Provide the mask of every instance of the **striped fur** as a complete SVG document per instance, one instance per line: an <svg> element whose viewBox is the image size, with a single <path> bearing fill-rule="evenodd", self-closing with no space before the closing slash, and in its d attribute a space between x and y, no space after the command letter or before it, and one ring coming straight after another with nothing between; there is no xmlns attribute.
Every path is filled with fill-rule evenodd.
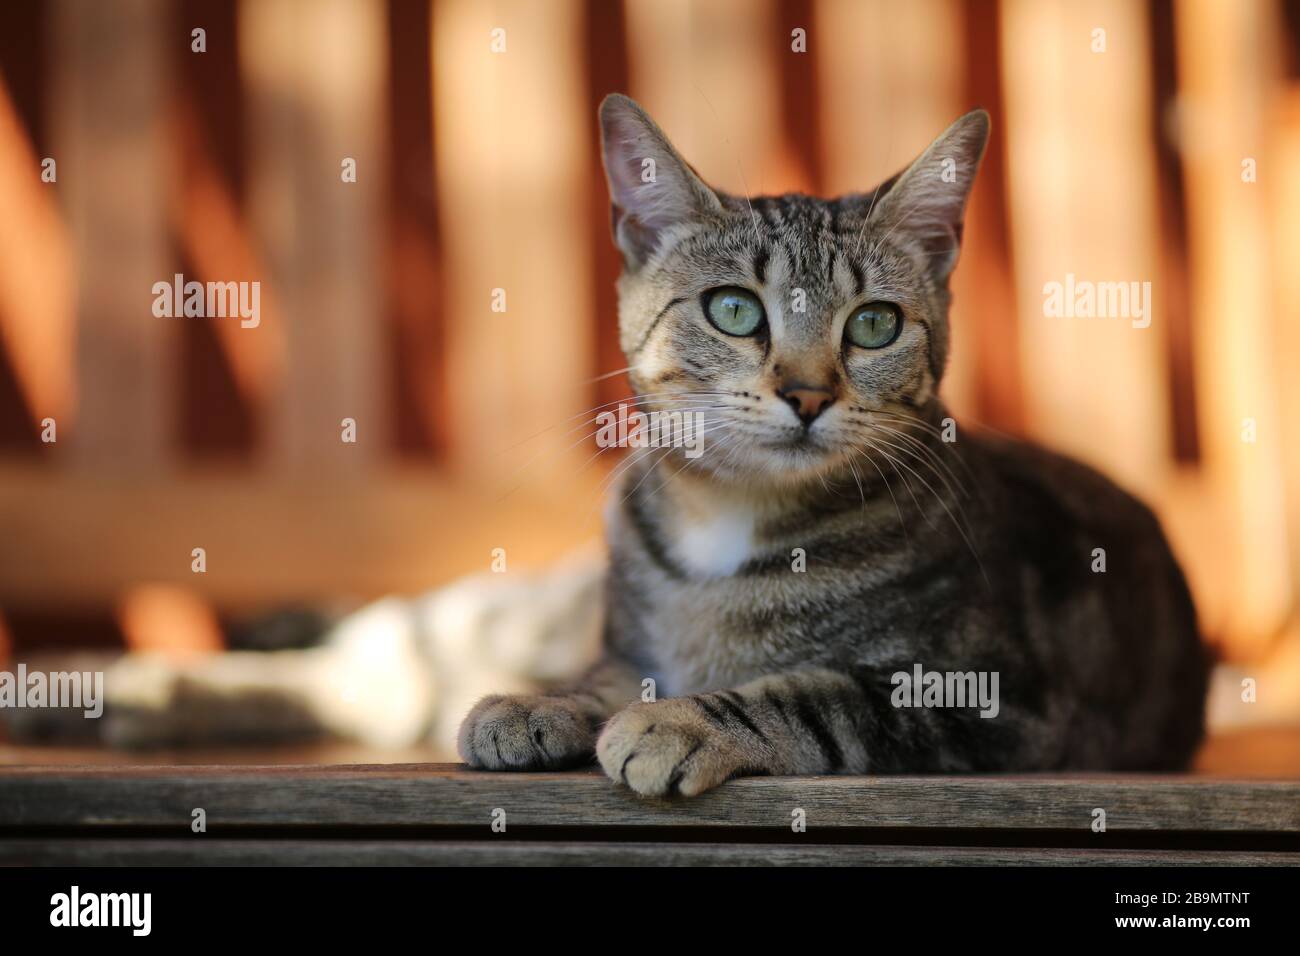
<svg viewBox="0 0 1300 956"><path fill-rule="evenodd" d="M964 205L988 134L985 113L960 118L909 168L872 192L828 201L804 196L732 197L706 187L636 103L614 96L601 108L616 238L626 265L620 281L620 334L642 407L700 411L712 440L697 460L673 448L632 452L609 508L604 659L586 678L549 696L485 699L466 717L460 752L475 767L522 769L565 766L597 757L610 777L642 794L695 794L742 774L1172 768L1185 764L1201 736L1206 668L1187 587L1156 520L1144 505L1082 465L1023 444L952 429L937 393L948 353L948 278L956 260ZM927 671L998 674L1001 704L991 719L970 706L896 707L896 677L919 666ZM725 336L706 320L702 304L709 289L740 286L760 296L768 318L763 335ZM843 327L854 308L877 299L897 304L905 320L897 340L877 351L845 344ZM777 394L796 385L824 390L834 401L808 426ZM637 180L646 157L655 159L655 182ZM1106 550L1106 572L1093 570L1096 548Z"/></svg>

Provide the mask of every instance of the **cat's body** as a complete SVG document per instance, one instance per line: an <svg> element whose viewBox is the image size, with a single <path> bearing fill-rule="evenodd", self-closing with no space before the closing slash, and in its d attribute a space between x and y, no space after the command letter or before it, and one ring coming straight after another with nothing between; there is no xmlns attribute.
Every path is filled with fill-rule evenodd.
<svg viewBox="0 0 1300 956"><path fill-rule="evenodd" d="M1091 470L1031 447L969 435L944 454L959 482L981 489L979 497L946 496L943 481L927 476L944 501L916 486L917 498L897 487L897 509L876 472L862 476L862 492L852 481L760 503L732 500L713 489L680 492L708 502L678 521L670 493L646 494L653 477L619 506L611 527L612 565L607 592L607 646L655 681L658 695L672 697L737 688L765 676L822 668L849 678L844 683L811 681L809 695L829 694L831 709L863 710L841 726L822 719L846 757L860 740L863 759L842 765L811 747L802 769L880 771L1169 768L1184 765L1200 736L1204 675L1190 598L1150 511ZM927 672L997 672L1001 704L996 718L982 718L977 707L910 710L892 707L893 675L919 665ZM746 541L698 549L708 532ZM1096 547L1107 555L1106 571L1094 571ZM644 529L654 527L661 538L649 541ZM918 464L899 451L899 463ZM807 570L792 572L799 556Z"/></svg>
<svg viewBox="0 0 1300 956"><path fill-rule="evenodd" d="M1202 733L1207 668L1187 587L1152 512L1095 471L1033 447L957 429L936 397L948 350L948 276L955 262L965 201L988 131L982 112L960 119L907 170L872 193L829 201L800 196L746 199L723 195L704 185L639 106L614 96L601 109L615 236L626 265L620 284L620 332L641 408L700 414L713 446L697 459L672 447L637 454L608 510L605 656L581 682L547 695L486 698L465 718L458 747L471 766L534 770L597 758L610 776L644 794L695 793L742 774L1174 768L1186 764ZM951 687L997 689L994 704L902 691L907 675L958 675Z"/></svg>

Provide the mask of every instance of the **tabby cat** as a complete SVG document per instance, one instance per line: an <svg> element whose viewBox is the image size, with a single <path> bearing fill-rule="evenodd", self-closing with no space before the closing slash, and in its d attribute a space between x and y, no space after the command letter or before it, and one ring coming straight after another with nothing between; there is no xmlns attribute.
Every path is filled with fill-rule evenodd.
<svg viewBox="0 0 1300 956"><path fill-rule="evenodd" d="M959 118L906 169L871 192L824 200L802 195L738 198L707 186L636 102L615 94L602 103L600 120L615 242L621 253L619 331L640 408L699 413L711 444L698 458L671 447L634 451L610 509L603 657L580 681L545 694L485 697L461 725L457 747L471 767L538 771L597 760L612 779L643 795L696 795L738 775L768 774L1171 769L1185 765L1202 735L1207 668L1186 583L1155 518L1144 505L1084 465L1024 444L957 429L938 396L949 348L949 279L956 262L966 201L988 137L989 115L979 110Z"/></svg>

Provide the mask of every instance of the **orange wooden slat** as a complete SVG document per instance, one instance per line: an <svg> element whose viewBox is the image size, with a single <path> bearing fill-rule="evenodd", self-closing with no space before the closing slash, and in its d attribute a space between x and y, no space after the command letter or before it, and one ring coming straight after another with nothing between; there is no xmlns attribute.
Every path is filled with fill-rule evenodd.
<svg viewBox="0 0 1300 956"><path fill-rule="evenodd" d="M518 0L488 5L460 0L441 0L434 5L432 48L437 195L443 225L450 461L463 471L501 475L519 466L520 454L514 446L588 406L592 371L592 270L589 230L591 119L586 113L582 56L583 17L579 0L539 4ZM571 476L587 449L568 451L552 433L526 450L545 449L548 475Z"/></svg>
<svg viewBox="0 0 1300 956"><path fill-rule="evenodd" d="M1089 462L1150 499L1158 496L1171 470L1164 341L1165 303L1156 280L1158 232L1146 16L1141 6L1117 0L1085 6L1054 0L1003 3L1002 40L1012 235L1019 316L1018 330L1029 432L1037 440ZM1110 288L1126 293L1127 304L1115 294L1116 315L1089 313L1086 296L1091 293L1112 312Z"/></svg>
<svg viewBox="0 0 1300 956"><path fill-rule="evenodd" d="M1273 40L1279 30L1273 5L1227 4L1189 0L1175 6L1182 138L1188 191L1189 258L1201 447L1208 498L1223 511L1219 534L1201 544L1207 565L1199 576L1220 591L1211 622L1225 636L1227 652L1236 657L1257 656L1274 640L1291 608L1293 573L1284 520L1283 448L1295 432L1281 410L1278 379L1288 373L1281 367L1269 265L1289 269L1286 256L1270 256L1268 178L1288 175L1269 152L1267 105L1281 77ZM1260 181L1243 180L1243 160L1255 159ZM1253 423L1255 440L1248 439L1249 423Z"/></svg>
<svg viewBox="0 0 1300 956"><path fill-rule="evenodd" d="M785 191L797 187L798 171L782 146L776 10L771 0L721 0L705 4L684 0L627 0L627 14L631 94L641 102L687 159L711 185L737 195L758 195Z"/></svg>
<svg viewBox="0 0 1300 956"><path fill-rule="evenodd" d="M1292 82L1274 101L1267 121L1269 169L1260 185L1265 192L1271 242L1271 264L1274 286L1272 329L1276 346L1272 353L1278 387L1279 422L1287 423L1286 438L1280 442L1283 497L1290 551L1290 585L1293 640L1300 643L1300 442L1294 441L1300 416L1300 314L1300 272L1291 266L1300 256L1300 179L1289 172L1300 168L1300 83Z"/></svg>

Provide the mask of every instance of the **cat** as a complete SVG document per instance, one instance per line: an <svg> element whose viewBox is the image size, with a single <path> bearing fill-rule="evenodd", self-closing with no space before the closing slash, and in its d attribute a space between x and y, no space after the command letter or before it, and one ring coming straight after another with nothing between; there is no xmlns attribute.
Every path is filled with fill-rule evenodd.
<svg viewBox="0 0 1300 956"><path fill-rule="evenodd" d="M279 613L232 630L228 652L180 661L140 652L103 660L28 659L29 670L105 669L104 719L88 722L72 711L0 709L10 736L22 742L92 736L131 749L336 738L375 748L425 748L439 760L457 750L472 767L509 770L552 769L598 761L612 778L643 794L695 794L737 774L1181 768L1201 738L1207 669L1186 584L1152 514L1091 469L1032 447L955 428L937 397L947 354L948 278L955 264L963 209L989 130L985 113L963 116L908 169L871 192L824 201L802 196L742 199L707 188L635 102L612 95L600 109L615 241L624 258L619 329L638 397L634 407L703 415L704 449L638 448L630 454L607 520L608 557L585 553L535 574L481 574L420 596L387 598L349 614Z"/></svg>
<svg viewBox="0 0 1300 956"><path fill-rule="evenodd" d="M463 719L457 749L471 768L528 771L598 763L612 780L644 796L695 795L742 775L1176 769L1185 766L1202 737L1208 667L1189 590L1157 520L1146 506L1088 467L1028 444L955 427L938 395L949 351L949 279L957 261L966 202L989 136L989 114L976 110L953 122L911 165L872 191L825 200L799 194L741 198L707 186L638 103L617 93L603 100L599 116L615 243L621 255L619 334L639 408L700 414L713 447L695 458L674 447L634 451L608 511L603 654L582 678L546 693L485 697ZM977 687L1000 698L992 708L952 692Z"/></svg>

